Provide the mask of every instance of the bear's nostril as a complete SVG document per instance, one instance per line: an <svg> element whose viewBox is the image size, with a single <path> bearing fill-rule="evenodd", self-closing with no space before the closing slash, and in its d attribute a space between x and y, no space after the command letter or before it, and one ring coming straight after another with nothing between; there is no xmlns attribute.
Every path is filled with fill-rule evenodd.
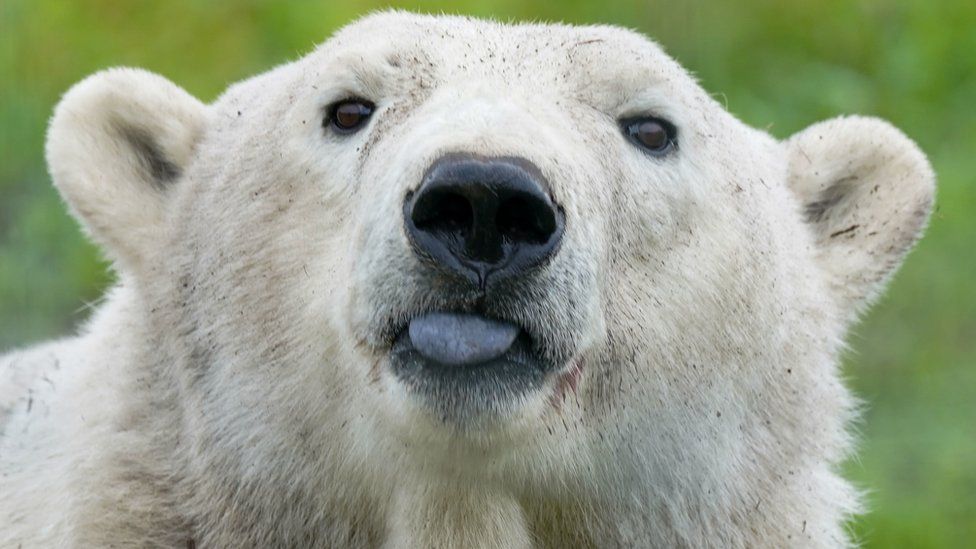
<svg viewBox="0 0 976 549"><path fill-rule="evenodd" d="M460 233L464 235L469 233L474 219L474 213L470 203L464 196L448 191L431 193L416 205L413 212L413 218L414 224L418 229L430 232L451 233Z"/></svg>
<svg viewBox="0 0 976 549"><path fill-rule="evenodd" d="M544 204L540 204L538 199L516 196L504 201L499 207L496 218L496 227L500 234L512 242L522 242L542 244L548 240L555 230L555 218L550 207Z"/></svg>

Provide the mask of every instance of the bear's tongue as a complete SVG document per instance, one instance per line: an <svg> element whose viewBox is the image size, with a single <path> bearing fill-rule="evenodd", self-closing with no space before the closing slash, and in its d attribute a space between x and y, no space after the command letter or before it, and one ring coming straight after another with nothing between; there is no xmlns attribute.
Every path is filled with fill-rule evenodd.
<svg viewBox="0 0 976 549"><path fill-rule="evenodd" d="M516 325L505 322L488 319L477 315L450 313L431 313L415 318L410 322L408 331L411 342L416 350L427 359L448 366L463 366L487 362L502 356L511 348L520 331Z"/></svg>

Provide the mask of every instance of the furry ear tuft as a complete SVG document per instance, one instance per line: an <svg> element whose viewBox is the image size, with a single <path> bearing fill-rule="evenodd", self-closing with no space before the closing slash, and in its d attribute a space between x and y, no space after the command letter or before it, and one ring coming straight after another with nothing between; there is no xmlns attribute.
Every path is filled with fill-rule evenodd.
<svg viewBox="0 0 976 549"><path fill-rule="evenodd" d="M57 188L75 216L116 265L124 269L138 270L159 237L163 222L169 187L180 179L206 126L207 107L163 77L142 70L119 68L97 73L76 84L63 98L56 109L48 130L46 152L50 172Z"/></svg>
<svg viewBox="0 0 976 549"><path fill-rule="evenodd" d="M874 300L923 232L933 206L935 176L925 156L909 138L888 123L877 119L861 117L842 117L815 124L790 138L786 143L789 153L789 185L801 201L804 214L814 233L819 263L827 273L833 297L852 320Z"/></svg>

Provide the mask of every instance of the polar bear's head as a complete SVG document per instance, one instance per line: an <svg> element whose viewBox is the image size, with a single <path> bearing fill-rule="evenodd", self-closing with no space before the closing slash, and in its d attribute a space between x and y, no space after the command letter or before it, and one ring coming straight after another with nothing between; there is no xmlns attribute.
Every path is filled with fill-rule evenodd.
<svg viewBox="0 0 976 549"><path fill-rule="evenodd" d="M350 25L306 57L233 86L212 105L204 105L161 77L128 68L98 73L67 93L51 125L47 152L54 180L76 216L112 258L124 284L135 288L149 357L172 382L197 443L225 465L238 457L271 476L308 468L308 478L338 478L364 486L388 486L375 478L473 478L520 493L625 492L656 479L660 499L687 493L687 482L729 500L769 488L764 482L735 489L736 477L793 464L806 481L824 480L844 452L850 399L838 381L835 361L846 327L878 293L923 230L933 199L933 175L923 155L903 134L882 121L857 117L830 119L781 142L735 119L654 43L617 28L520 25L386 13Z"/></svg>

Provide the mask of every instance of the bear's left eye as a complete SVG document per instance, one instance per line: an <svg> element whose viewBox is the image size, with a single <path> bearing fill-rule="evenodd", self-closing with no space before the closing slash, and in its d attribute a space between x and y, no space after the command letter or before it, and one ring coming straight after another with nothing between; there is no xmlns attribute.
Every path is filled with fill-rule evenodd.
<svg viewBox="0 0 976 549"><path fill-rule="evenodd" d="M669 152L677 146L677 130L673 124L664 119L653 117L641 117L622 120L621 125L627 137L634 143L646 151L656 156L661 156Z"/></svg>
<svg viewBox="0 0 976 549"><path fill-rule="evenodd" d="M375 107L373 103L362 99L349 99L333 103L327 110L327 116L323 123L326 127L331 126L332 129L340 133L351 133L356 131L362 127L368 120L372 114Z"/></svg>

